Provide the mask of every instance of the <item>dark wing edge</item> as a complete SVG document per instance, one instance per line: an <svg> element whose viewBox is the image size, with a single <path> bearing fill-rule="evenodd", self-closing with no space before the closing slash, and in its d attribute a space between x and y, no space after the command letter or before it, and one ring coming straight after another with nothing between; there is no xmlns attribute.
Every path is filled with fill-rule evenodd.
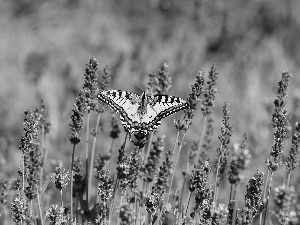
<svg viewBox="0 0 300 225"><path fill-rule="evenodd" d="M164 118L165 118L182 110L184 110L188 108L188 103L186 101L181 104L174 106L171 107L157 114L157 116L149 123L149 127L150 125L151 127L152 132L153 130L157 129L157 127L161 124L161 120Z"/></svg>
<svg viewBox="0 0 300 225"><path fill-rule="evenodd" d="M116 103L110 98L106 96L103 94L99 93L97 96L97 97L100 101L104 102L114 111L120 115L120 120L124 127L125 125L125 130L127 131L129 130L132 123L132 121L129 117L127 113L125 112L121 106Z"/></svg>

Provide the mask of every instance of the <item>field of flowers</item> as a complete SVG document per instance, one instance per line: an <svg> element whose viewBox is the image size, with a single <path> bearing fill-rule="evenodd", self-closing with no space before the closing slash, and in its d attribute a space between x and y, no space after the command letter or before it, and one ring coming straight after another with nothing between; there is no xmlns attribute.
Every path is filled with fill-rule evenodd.
<svg viewBox="0 0 300 225"><path fill-rule="evenodd" d="M300 66L300 2L293 0L280 1L200 0L188 0L184 4L179 0L114 0L110 1L48 0L31 1L23 0L0 0L0 71L2 81L0 91L0 224L6 225L11 224L61 225L66 224L166 224L211 224L215 225L278 224L295 225L300 224L300 178L298 162L300 147L300 77L298 73ZM164 95L179 97L187 102L184 109L161 120L161 125L144 138L130 134L123 126L118 114L96 96L106 90L119 90L132 92L141 95L146 90L147 96Z"/></svg>

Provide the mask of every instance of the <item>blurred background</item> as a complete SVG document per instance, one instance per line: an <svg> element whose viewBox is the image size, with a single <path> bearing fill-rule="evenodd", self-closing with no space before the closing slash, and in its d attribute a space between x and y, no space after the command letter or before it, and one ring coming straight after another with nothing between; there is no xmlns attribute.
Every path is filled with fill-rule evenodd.
<svg viewBox="0 0 300 225"><path fill-rule="evenodd" d="M241 0L126 0L92 0L86 1L72 0L1 0L0 14L0 168L3 174L15 176L17 169L21 164L21 153L18 149L23 128L24 110L35 108L42 98L48 108L52 129L47 141L46 147L49 151L49 159L60 160L69 165L71 150L71 145L68 140L71 111L77 95L82 86L85 65L93 55L100 61L99 76L103 74L102 70L107 64L110 68L113 76L112 89L121 89L141 94L141 90L134 83L146 89L149 78L147 74L157 71L163 63L167 63L172 80L170 95L187 98L198 72L208 72L214 62L218 68L219 78L217 86L216 105L213 113L215 132L211 157L215 158L222 119L222 108L225 101L229 101L231 106L231 119L234 130L232 143L239 142L246 131L249 137L249 146L252 156L251 165L247 172L247 181L259 169L266 172L266 166L264 162L269 156L272 143L273 131L270 123L277 84L281 77L281 72L288 69L294 76L290 85L287 105L292 130L296 121L300 121L300 77L298 73L300 65L300 1L294 0L255 0L251 1ZM202 115L199 110L192 127L188 131L180 162L183 168L193 140L198 140L200 136ZM158 135L167 134L165 147L171 147L175 139L176 130L173 124L174 119L181 118L179 113L164 120L158 131ZM97 147L97 152L108 151L110 143L106 143L104 138L108 135L104 128L110 125L110 108L104 117L103 131ZM283 168L275 178L275 182L282 183ZM294 174L291 184L298 185L300 178ZM76 155L84 154L83 146L79 145ZM124 139L120 138L114 146L117 150ZM290 140L286 145L286 151L290 145ZM241 184L241 197L244 188Z"/></svg>

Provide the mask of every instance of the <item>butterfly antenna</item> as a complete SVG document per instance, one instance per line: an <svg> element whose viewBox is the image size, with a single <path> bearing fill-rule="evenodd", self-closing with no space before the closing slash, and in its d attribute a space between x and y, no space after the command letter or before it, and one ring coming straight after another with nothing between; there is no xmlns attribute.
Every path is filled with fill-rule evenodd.
<svg viewBox="0 0 300 225"><path fill-rule="evenodd" d="M153 87L148 87L146 91L144 91L144 89L140 86L138 86L136 82L134 81L133 81L135 85L136 86L140 88L142 91L143 92L145 92L147 96L150 96L152 92L151 89Z"/></svg>
<svg viewBox="0 0 300 225"><path fill-rule="evenodd" d="M142 88L140 87L142 86L136 85L138 84L134 81L133 81L136 87L139 87L144 93L144 89Z"/></svg>

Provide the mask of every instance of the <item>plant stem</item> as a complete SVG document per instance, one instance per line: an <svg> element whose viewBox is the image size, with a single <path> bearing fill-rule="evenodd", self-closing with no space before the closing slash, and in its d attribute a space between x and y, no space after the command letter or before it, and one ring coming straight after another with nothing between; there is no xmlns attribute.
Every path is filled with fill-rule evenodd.
<svg viewBox="0 0 300 225"><path fill-rule="evenodd" d="M89 207L89 178L88 180L89 172L89 155L88 146L90 127L89 129L90 114L90 110L88 110L87 117L87 121L86 138L85 146L86 160L86 178L87 176L86 183L86 201L87 211Z"/></svg>
<svg viewBox="0 0 300 225"><path fill-rule="evenodd" d="M266 193L267 191L269 177L270 173L269 168L267 171L267 175L265 183L263 198L263 204L265 204ZM262 225L262 221L263 217L262 219L263 213L264 212L260 213L259 224L260 225Z"/></svg>
<svg viewBox="0 0 300 225"><path fill-rule="evenodd" d="M75 144L73 144L72 156L71 165L71 179L70 183L71 181L70 187L71 191L70 189L70 196L71 210L70 208L71 212L71 221L73 218L73 168L75 153Z"/></svg>
<svg viewBox="0 0 300 225"><path fill-rule="evenodd" d="M219 176L220 162L222 151L223 144L221 142L220 149L220 155L218 156L218 160L216 173L215 184L214 197L215 207L217 204L218 195L219 181Z"/></svg>
<svg viewBox="0 0 300 225"><path fill-rule="evenodd" d="M168 194L166 203L168 203L170 195L171 190L174 177L176 167L178 160L181 150L183 143L186 133L185 131L182 138L182 141L181 139L180 143L177 156L173 167L172 175L170 184ZM174 145L173 153L174 153L175 147L178 140L179 132L177 134L176 141ZM161 219L158 216L157 220Z"/></svg>
<svg viewBox="0 0 300 225"><path fill-rule="evenodd" d="M148 143L146 155L145 159L145 163L143 164L146 164L149 154L152 142L153 136L153 132L151 132L150 137Z"/></svg>
<svg viewBox="0 0 300 225"><path fill-rule="evenodd" d="M234 186L233 192L234 190L233 194L233 198L235 201L237 187L238 184L236 183Z"/></svg>
<svg viewBox="0 0 300 225"><path fill-rule="evenodd" d="M146 153L146 157L144 159L143 165L145 168L145 164L146 165L150 150L152 142L153 136L153 132L151 132L150 137L148 141L147 151ZM147 182L142 179L142 190L144 196L145 192L146 190L147 192Z"/></svg>
<svg viewBox="0 0 300 225"><path fill-rule="evenodd" d="M30 200L30 210L29 208L30 213L30 217L32 217L33 211L32 207L33 209L33 202L31 198Z"/></svg>
<svg viewBox="0 0 300 225"><path fill-rule="evenodd" d="M42 125L41 132L41 155L43 164L42 165L40 169L40 189L44 188L43 187L43 177L44 171L45 159L44 144L45 132L44 125ZM44 225L44 223L42 215L41 207L42 195L40 197L38 192L37 196L39 211L41 221L42 225ZM37 186L37 190L39 190L38 184Z"/></svg>
<svg viewBox="0 0 300 225"><path fill-rule="evenodd" d="M236 216L236 206L235 208L236 204L235 200L236 194L236 192L237 184L234 184L234 188L233 190L232 199L234 202L233 208L232 221L231 225L234 225L235 224ZM233 186L233 185L231 185L231 190Z"/></svg>
<svg viewBox="0 0 300 225"><path fill-rule="evenodd" d="M218 193L219 179L219 173L220 161L220 157L219 155L218 160L216 173L215 184L214 197L215 207L217 204Z"/></svg>
<svg viewBox="0 0 300 225"><path fill-rule="evenodd" d="M117 225L121 224L120 223L120 213L121 212L117 213ZM120 207L123 203L123 195L121 195L120 203Z"/></svg>
<svg viewBox="0 0 300 225"><path fill-rule="evenodd" d="M3 216L4 220L3 221L3 225L6 225L6 207L7 206L3 205Z"/></svg>
<svg viewBox="0 0 300 225"><path fill-rule="evenodd" d="M176 147L176 146L178 143L179 136L180 132L178 130L176 137L173 148L172 153L172 162L175 160L173 159ZM168 204L171 189L173 178L174 172L176 171L174 171L176 164L175 166L174 164L173 169L172 175L171 182L168 193L167 198L166 204L167 202Z"/></svg>
<svg viewBox="0 0 300 225"><path fill-rule="evenodd" d="M236 220L235 222L236 218L236 207L235 206L236 204L234 200L233 210L232 221L231 225L235 225L235 224Z"/></svg>
<svg viewBox="0 0 300 225"><path fill-rule="evenodd" d="M269 189L268 187L267 199L265 207L264 216L264 220L263 225L265 225L267 215L268 201L269 203L270 193L272 188L272 184L273 172L270 173L270 174Z"/></svg>
<svg viewBox="0 0 300 225"><path fill-rule="evenodd" d="M25 192L25 154L23 150L22 159L22 165L23 163L22 168L23 166L22 171L22 181L23 185L22 190L23 188L23 195Z"/></svg>
<svg viewBox="0 0 300 225"><path fill-rule="evenodd" d="M231 184L230 186L230 190L229 203L230 201L231 199L232 201L232 196L233 188L233 184Z"/></svg>
<svg viewBox="0 0 300 225"><path fill-rule="evenodd" d="M38 206L39 210L39 214L41 222L41 225L44 225L43 216L42 217L41 203L39 195L39 192L37 195ZM38 184L36 188L38 189Z"/></svg>
<svg viewBox="0 0 300 225"><path fill-rule="evenodd" d="M180 193L179 208L179 219L180 217L181 211L185 211L180 209L182 209L182 207L183 197L185 188L187 181L187 177L190 175L184 172L183 173L184 177L184 181L182 186L181 195ZM189 200L186 207L185 214L184 213L183 217L187 215L186 214L188 210L189 204ZM189 196L188 199L189 199L191 195L190 196L191 192L189 192Z"/></svg>
<svg viewBox="0 0 300 225"><path fill-rule="evenodd" d="M116 180L113 191L113 197L112 195L113 200L111 204L111 207L110 208L108 218L109 216L108 221L109 221L108 224L110 224L112 219L112 215L114 211L115 205L115 199L117 192L117 191L119 187L119 181L117 178Z"/></svg>
<svg viewBox="0 0 300 225"><path fill-rule="evenodd" d="M78 216L77 212L78 206L78 197L76 197L75 208L76 215L75 220L78 221ZM76 223L75 222L75 224L76 224Z"/></svg>
<svg viewBox="0 0 300 225"><path fill-rule="evenodd" d="M114 142L115 142L115 139L112 139L111 146L110 147L109 154L112 155Z"/></svg>
<svg viewBox="0 0 300 225"><path fill-rule="evenodd" d="M186 215L187 215L190 202L191 196L192 196L192 192L189 192L188 200L186 208L184 217L186 217Z"/></svg>
<svg viewBox="0 0 300 225"><path fill-rule="evenodd" d="M291 170L287 175L286 188L290 188L289 187L291 176Z"/></svg>
<svg viewBox="0 0 300 225"><path fill-rule="evenodd" d="M62 189L60 190L61 202L61 207L63 207L63 202Z"/></svg>
<svg viewBox="0 0 300 225"><path fill-rule="evenodd" d="M137 199L135 196L135 212L139 212L139 204L137 203ZM137 223L139 220L139 213L138 213L135 218L135 220L134 224L137 225Z"/></svg>
<svg viewBox="0 0 300 225"><path fill-rule="evenodd" d="M97 121L95 127L95 136L93 138L92 152L91 153L90 166L88 176L88 187L91 188L91 183L93 171L94 158L95 152L96 142L97 136L99 125L99 124L101 117L101 113L98 113L97 117ZM88 136L87 139L88 141Z"/></svg>
<svg viewBox="0 0 300 225"><path fill-rule="evenodd" d="M196 163L195 161L196 165L198 165L200 154L201 149L202 145L203 138L204 136L204 132L207 119L207 116L204 117L204 118L201 134L199 144L199 148L197 152Z"/></svg>
<svg viewBox="0 0 300 225"><path fill-rule="evenodd" d="M43 171L44 173L43 169L45 164L45 161L44 156L45 156L44 149L44 125L42 125L41 140L41 153L43 162L43 166L41 167L40 176L40 188L44 187L43 186Z"/></svg>

